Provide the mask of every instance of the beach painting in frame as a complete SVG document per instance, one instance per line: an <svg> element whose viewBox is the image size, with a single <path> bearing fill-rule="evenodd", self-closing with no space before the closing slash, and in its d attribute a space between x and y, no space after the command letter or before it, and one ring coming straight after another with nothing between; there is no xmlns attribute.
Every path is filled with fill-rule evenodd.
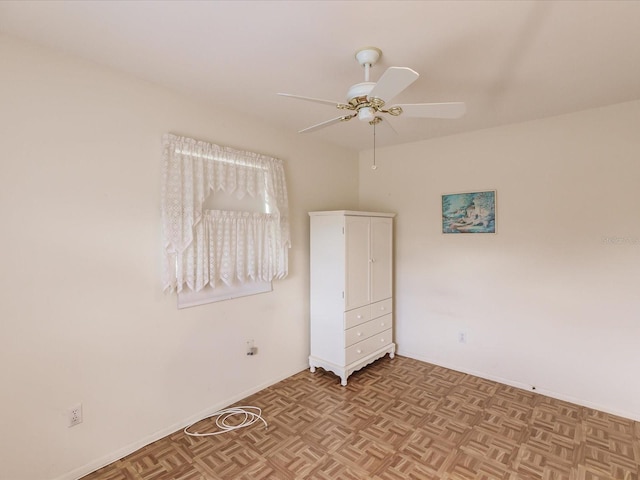
<svg viewBox="0 0 640 480"><path fill-rule="evenodd" d="M485 191L465 193L448 194L442 195L442 230L444 234L485 233L496 233L496 190L492 191Z"/></svg>

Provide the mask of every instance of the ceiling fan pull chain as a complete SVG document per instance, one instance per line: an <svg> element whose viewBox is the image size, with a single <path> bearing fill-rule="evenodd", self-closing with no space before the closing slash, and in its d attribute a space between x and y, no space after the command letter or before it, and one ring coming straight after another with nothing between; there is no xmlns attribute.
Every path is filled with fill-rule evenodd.
<svg viewBox="0 0 640 480"><path fill-rule="evenodd" d="M372 170L376 170L377 169L376 162L376 124L378 122L373 123L373 161Z"/></svg>

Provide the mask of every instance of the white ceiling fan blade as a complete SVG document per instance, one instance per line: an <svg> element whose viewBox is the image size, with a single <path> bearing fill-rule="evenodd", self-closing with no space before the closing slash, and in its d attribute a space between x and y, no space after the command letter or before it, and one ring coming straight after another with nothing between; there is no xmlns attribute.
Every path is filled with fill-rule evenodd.
<svg viewBox="0 0 640 480"><path fill-rule="evenodd" d="M299 131L298 133L307 133L312 132L343 121L347 121L356 116L358 114L348 115L342 116L325 121L315 125L311 126Z"/></svg>
<svg viewBox="0 0 640 480"><path fill-rule="evenodd" d="M389 67L380 78L369 94L369 98L378 98L386 102L392 99L414 82L419 76L419 74L413 70L407 67Z"/></svg>
<svg viewBox="0 0 640 480"><path fill-rule="evenodd" d="M339 102L334 101L315 98L284 93L277 93L277 95L286 97L318 103L330 105L336 107L339 105L344 105Z"/></svg>
<svg viewBox="0 0 640 480"><path fill-rule="evenodd" d="M394 105L388 108L399 107L403 108L401 116L409 117L455 119L463 116L466 112L466 106L464 102L450 102L448 103L436 103L414 104L404 104Z"/></svg>

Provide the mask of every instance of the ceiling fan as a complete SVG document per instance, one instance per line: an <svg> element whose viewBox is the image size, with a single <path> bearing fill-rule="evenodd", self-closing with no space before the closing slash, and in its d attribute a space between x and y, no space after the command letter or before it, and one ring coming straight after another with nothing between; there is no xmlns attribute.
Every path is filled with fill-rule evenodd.
<svg viewBox="0 0 640 480"><path fill-rule="evenodd" d="M418 73L408 67L389 67L382 75L377 82L370 81L370 70L376 63L382 54L381 50L375 47L366 47L356 52L355 57L364 69L364 82L352 85L348 90L345 103L285 93L277 93L282 96L334 106L340 110L346 110L350 113L316 124L299 131L299 133L306 133L315 131L337 123L347 121L355 117L370 124L375 125L383 120L382 114L397 116L424 118L436 118L453 119L461 117L467 111L464 102L434 103L402 104L385 105L420 77Z"/></svg>

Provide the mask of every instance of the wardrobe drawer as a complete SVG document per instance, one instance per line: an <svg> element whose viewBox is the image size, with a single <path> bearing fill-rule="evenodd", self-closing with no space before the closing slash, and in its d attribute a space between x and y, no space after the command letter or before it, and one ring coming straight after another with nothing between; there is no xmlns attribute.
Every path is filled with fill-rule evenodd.
<svg viewBox="0 0 640 480"><path fill-rule="evenodd" d="M370 313L370 305L369 305L345 312L344 316L345 322L345 330L368 321L371 318Z"/></svg>
<svg viewBox="0 0 640 480"><path fill-rule="evenodd" d="M388 329L371 337L346 348L346 364L348 365L375 352L379 349L392 343L392 330Z"/></svg>
<svg viewBox="0 0 640 480"><path fill-rule="evenodd" d="M382 332L392 327L392 318L390 313L384 316L374 319L346 330L345 335L345 345L348 347L356 343L366 339L374 335Z"/></svg>
<svg viewBox="0 0 640 480"><path fill-rule="evenodd" d="M392 312L392 305L393 303L391 298L375 303L370 305L370 318L376 318L380 316L385 315Z"/></svg>

